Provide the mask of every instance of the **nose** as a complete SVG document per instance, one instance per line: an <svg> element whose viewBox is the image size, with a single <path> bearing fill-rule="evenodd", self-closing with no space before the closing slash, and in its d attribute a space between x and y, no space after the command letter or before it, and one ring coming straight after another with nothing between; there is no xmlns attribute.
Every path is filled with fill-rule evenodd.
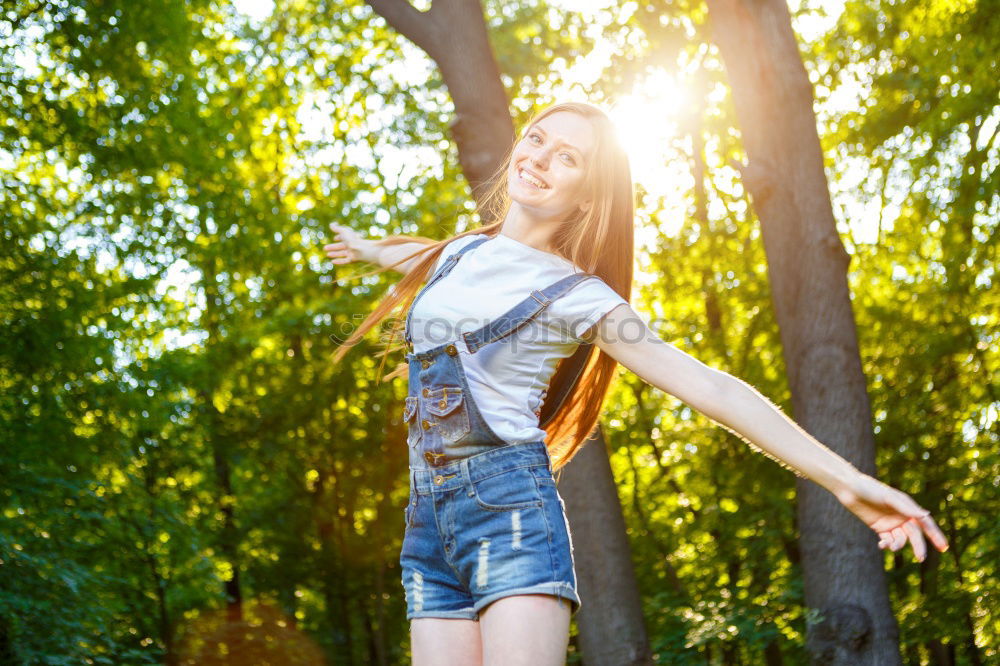
<svg viewBox="0 0 1000 666"><path fill-rule="evenodd" d="M534 151L530 158L532 164L540 168L547 168L549 161L549 151L545 148L539 148Z"/></svg>

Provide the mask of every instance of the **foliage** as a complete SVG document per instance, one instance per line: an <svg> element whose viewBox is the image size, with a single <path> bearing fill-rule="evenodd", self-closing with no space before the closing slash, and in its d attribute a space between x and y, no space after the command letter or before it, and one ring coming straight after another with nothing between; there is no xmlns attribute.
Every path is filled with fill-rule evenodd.
<svg viewBox="0 0 1000 666"><path fill-rule="evenodd" d="M358 1L281 1L267 17L247 17L225 2L59 0L6 9L0 17L0 202L4 251L0 268L0 661L16 663L219 663L245 655L294 663L405 663L407 636L397 560L406 487L399 384L378 383L373 338L333 366L330 353L393 280L390 275L340 281L361 269L330 270L317 251L333 221L381 235L405 233L439 237L476 222L448 132L450 100L430 62ZM802 50L817 91L828 170L852 264L850 276L884 479L912 493L940 517L953 546L920 566L905 555L887 556L906 662L919 665L951 650L960 664L997 656L998 490L996 233L997 229L997 20L995 2L922 2L849 3L837 26ZM741 157L725 81L698 3L623 3L594 14L601 36L579 16L543 3L486 2L487 20L518 120L546 101L596 38L611 40L616 54L588 94L611 101L657 67L668 67L693 93L664 156L687 170L673 199L646 190L641 197L642 248L635 302L664 337L707 363L742 377L783 406L789 403L759 233L732 161ZM777 654L789 663L802 663L805 625L796 545L793 477L733 436L623 372L607 402L605 426L631 536L653 648L662 663L758 663ZM683 223L667 231L664 219L683 196Z"/></svg>

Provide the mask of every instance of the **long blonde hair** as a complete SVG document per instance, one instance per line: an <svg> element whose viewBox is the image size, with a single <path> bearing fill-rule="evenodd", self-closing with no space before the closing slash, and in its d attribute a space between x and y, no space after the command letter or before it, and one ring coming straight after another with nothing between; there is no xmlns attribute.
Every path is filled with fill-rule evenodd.
<svg viewBox="0 0 1000 666"><path fill-rule="evenodd" d="M627 157L616 139L612 123L603 111L589 104L570 102L553 105L538 113L527 125L527 131L543 118L558 112L574 112L590 121L595 133L595 149L589 161L586 175L593 205L571 215L556 228L550 243L556 253L587 272L597 276L629 302L633 275L634 239L634 191ZM580 353L560 362L550 383L549 397L569 392L547 424L546 444L556 469L566 464L578 451L595 427L616 366L614 359L589 344ZM369 331L398 307L405 314L423 283L427 280L446 245L456 238L472 234L484 234L491 237L498 234L511 205L506 181L512 153L508 155L489 183L479 212L485 224L442 241L410 236L394 236L379 241L381 247L417 241L426 245L398 263L417 257L417 263L394 287L333 356L336 362ZM392 342L400 338L404 318L397 317L382 355L381 372L388 354L400 348ZM404 376L407 369L405 363L384 378Z"/></svg>

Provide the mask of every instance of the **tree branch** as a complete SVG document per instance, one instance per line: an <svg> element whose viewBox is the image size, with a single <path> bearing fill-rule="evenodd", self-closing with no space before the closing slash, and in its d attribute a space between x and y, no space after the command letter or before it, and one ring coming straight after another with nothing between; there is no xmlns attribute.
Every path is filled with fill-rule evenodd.
<svg viewBox="0 0 1000 666"><path fill-rule="evenodd" d="M391 26L418 46L430 54L435 45L435 25L429 12L422 12L414 8L408 0L366 0L367 4L378 14L386 20Z"/></svg>

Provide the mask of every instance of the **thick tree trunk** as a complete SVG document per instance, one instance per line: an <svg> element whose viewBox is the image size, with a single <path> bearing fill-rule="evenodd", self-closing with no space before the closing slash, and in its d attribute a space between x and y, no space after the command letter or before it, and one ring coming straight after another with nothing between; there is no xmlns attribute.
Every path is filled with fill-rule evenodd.
<svg viewBox="0 0 1000 666"><path fill-rule="evenodd" d="M774 301L796 418L808 431L866 473L874 473L874 437L846 275L849 260L836 230L813 109L812 89L792 31L789 12L783 0L708 0L713 36L725 60L749 163L743 170L743 178L761 222ZM821 611L822 620L809 628L808 645L816 663L884 666L900 663L897 626L888 599L882 559L874 534L817 484L800 479L797 483L801 554L807 606Z"/></svg>
<svg viewBox="0 0 1000 666"><path fill-rule="evenodd" d="M573 541L575 565L582 605L577 617L580 634L579 643L586 666L624 666L652 663L637 584L631 559L631 553L620 503L601 430L597 429L591 439L563 470L559 482L559 491L564 497Z"/></svg>
<svg viewBox="0 0 1000 666"><path fill-rule="evenodd" d="M404 0L367 0L368 4L392 26L426 52L437 64L455 106L455 119L451 129L458 148L461 167L478 202L484 191L482 185L488 181L505 158L513 143L514 131L506 95L489 41L481 6L477 0L434 0L431 10L422 13Z"/></svg>
<svg viewBox="0 0 1000 666"><path fill-rule="evenodd" d="M567 504L577 545L576 568L585 609L580 614L580 640L587 663L619 665L648 662L648 647L639 594L629 551L621 508L601 437L585 448L566 469L566 480L560 488ZM368 4L393 27L424 50L437 63L455 105L456 120L452 127L462 168L478 200L481 195L480 185L488 180L501 165L513 143L514 134L508 103L488 38L483 12L477 0L435 0L430 11L420 12L405 0L367 0Z"/></svg>

